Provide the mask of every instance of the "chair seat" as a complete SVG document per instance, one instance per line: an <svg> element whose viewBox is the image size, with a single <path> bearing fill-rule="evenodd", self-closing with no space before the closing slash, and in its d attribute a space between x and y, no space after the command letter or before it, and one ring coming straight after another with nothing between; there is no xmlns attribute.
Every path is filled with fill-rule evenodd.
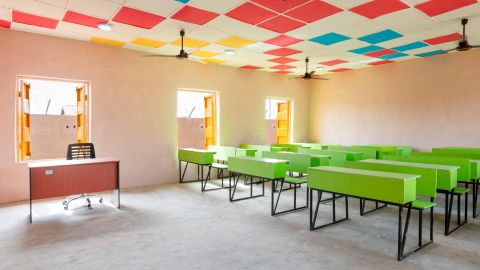
<svg viewBox="0 0 480 270"><path fill-rule="evenodd" d="M419 200L414 200L412 203L412 208L422 210L428 209L433 207L436 206L436 203L434 202Z"/></svg>
<svg viewBox="0 0 480 270"><path fill-rule="evenodd" d="M228 165L219 163L212 163L212 165L211 166L216 169L223 169L221 170L225 169L228 169Z"/></svg>
<svg viewBox="0 0 480 270"><path fill-rule="evenodd" d="M307 183L307 178L299 178L287 176L285 176L284 181L285 183L294 184L302 184Z"/></svg>
<svg viewBox="0 0 480 270"><path fill-rule="evenodd" d="M457 187L455 187L454 190L454 194L457 195L463 195L469 192L471 190L467 188Z"/></svg>

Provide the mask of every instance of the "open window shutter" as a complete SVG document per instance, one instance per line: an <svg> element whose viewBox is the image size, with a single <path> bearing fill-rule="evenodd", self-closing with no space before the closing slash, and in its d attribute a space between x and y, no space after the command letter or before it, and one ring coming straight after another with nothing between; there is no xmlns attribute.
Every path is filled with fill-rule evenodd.
<svg viewBox="0 0 480 270"><path fill-rule="evenodd" d="M19 124L18 122L19 132L19 160L22 161L31 158L31 149L30 126L30 98L29 100L30 94L30 84L22 81L21 84L21 90L19 93L19 114L18 118Z"/></svg>
<svg viewBox="0 0 480 270"><path fill-rule="evenodd" d="M214 97L215 96L212 95L204 97L205 117L205 124L204 122L205 130L205 145L206 149L209 145L215 145L215 132L216 134L215 128L216 130L215 123L215 108Z"/></svg>
<svg viewBox="0 0 480 270"><path fill-rule="evenodd" d="M278 144L288 144L289 142L290 110L290 104L289 100L284 102L278 103L277 118L277 123L276 140Z"/></svg>
<svg viewBox="0 0 480 270"><path fill-rule="evenodd" d="M77 95L77 143L84 143L88 141L88 129L87 124L88 102L86 93L84 87L79 87L76 89Z"/></svg>

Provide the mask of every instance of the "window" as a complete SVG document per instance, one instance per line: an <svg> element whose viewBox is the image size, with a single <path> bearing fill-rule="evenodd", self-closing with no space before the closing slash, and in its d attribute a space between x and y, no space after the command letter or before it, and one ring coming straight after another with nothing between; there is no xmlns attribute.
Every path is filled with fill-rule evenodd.
<svg viewBox="0 0 480 270"><path fill-rule="evenodd" d="M19 77L17 91L17 161L45 159L64 158L68 144L72 143L89 141L89 101L88 96L89 90L89 86L88 82L47 79L32 77Z"/></svg>

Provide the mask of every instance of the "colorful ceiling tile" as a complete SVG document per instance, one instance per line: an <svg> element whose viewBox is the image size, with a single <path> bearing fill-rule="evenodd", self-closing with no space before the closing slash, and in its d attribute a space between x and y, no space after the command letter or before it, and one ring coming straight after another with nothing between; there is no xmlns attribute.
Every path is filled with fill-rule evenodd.
<svg viewBox="0 0 480 270"><path fill-rule="evenodd" d="M120 47L125 45L127 43L123 42L114 40L98 37L92 37L90 40L90 42L100 43L102 44L114 46Z"/></svg>
<svg viewBox="0 0 480 270"><path fill-rule="evenodd" d="M291 58L285 57L280 57L276 58L270 59L267 61L274 62L280 64L285 64L298 61L299 60Z"/></svg>
<svg viewBox="0 0 480 270"><path fill-rule="evenodd" d="M288 16L307 23L311 23L316 21L330 16L343 11L342 9L331 4L320 0L314 0L310 2L299 7L289 11L284 14Z"/></svg>
<svg viewBox="0 0 480 270"><path fill-rule="evenodd" d="M190 55L201 57L207 57L205 58L213 57L217 55L219 55L219 53L215 52L206 51L202 50L198 50L194 52Z"/></svg>
<svg viewBox="0 0 480 270"><path fill-rule="evenodd" d="M319 63L319 64L327 66L332 66L341 64L345 63L349 62L348 61L337 59L328 61L322 62Z"/></svg>
<svg viewBox="0 0 480 270"><path fill-rule="evenodd" d="M257 26L279 33L285 33L291 31L300 27L304 26L305 24L299 21L291 19L285 16L280 15L275 17L261 23L257 25Z"/></svg>
<svg viewBox="0 0 480 270"><path fill-rule="evenodd" d="M348 71L353 70L349 68L340 68L336 69L329 70L330 72L334 72L336 73Z"/></svg>
<svg viewBox="0 0 480 270"><path fill-rule="evenodd" d="M109 20L94 17L86 15L72 11L67 11L63 19L63 21L82 25L94 28L97 28L98 25L102 23L107 23L108 21Z"/></svg>
<svg viewBox="0 0 480 270"><path fill-rule="evenodd" d="M243 4L225 14L227 16L240 21L254 25L273 17L277 15L276 13L271 11L249 2Z"/></svg>
<svg viewBox="0 0 480 270"><path fill-rule="evenodd" d="M219 14L201 9L193 7L186 5L173 15L171 18L182 21L186 22L200 25L204 25L218 16L219 16Z"/></svg>
<svg viewBox="0 0 480 270"><path fill-rule="evenodd" d="M477 0L431 0L424 2L417 5L414 7L431 17L439 15L448 12L465 7L471 5L476 4Z"/></svg>
<svg viewBox="0 0 480 270"><path fill-rule="evenodd" d="M311 0L296 0L282 1L262 0L251 0L251 1L269 9L276 11L281 13L299 6L306 3L310 1Z"/></svg>
<svg viewBox="0 0 480 270"><path fill-rule="evenodd" d="M300 39L284 35L281 35L274 38L264 41L266 43L279 46L284 47L297 43L302 41L302 39Z"/></svg>
<svg viewBox="0 0 480 270"><path fill-rule="evenodd" d="M11 23L10 21L0 20L0 27L3 28L9 28L11 27Z"/></svg>
<svg viewBox="0 0 480 270"><path fill-rule="evenodd" d="M443 50L437 50L433 51L424 53L417 54L414 56L422 57L426 57L436 55L442 54L446 54L447 52Z"/></svg>
<svg viewBox="0 0 480 270"><path fill-rule="evenodd" d="M371 34L358 38L359 40L367 42L372 44L376 44L379 43L398 38L404 36L392 30L388 29L386 30Z"/></svg>
<svg viewBox="0 0 480 270"><path fill-rule="evenodd" d="M246 65L239 67L245 69L250 69L254 70L261 69L262 67L251 65Z"/></svg>
<svg viewBox="0 0 480 270"><path fill-rule="evenodd" d="M280 56L287 56L295 54L301 53L301 51L293 49L287 48L282 48L278 49L270 50L263 53L273 55Z"/></svg>
<svg viewBox="0 0 480 270"><path fill-rule="evenodd" d="M378 58L386 60L393 59L401 57L408 56L408 54L402 53L395 53L393 54L389 54L381 56L378 57Z"/></svg>
<svg viewBox="0 0 480 270"><path fill-rule="evenodd" d="M387 64L392 63L396 62L395 61L385 60L381 60L383 61L379 61L368 63L368 65L372 65L374 66Z"/></svg>
<svg viewBox="0 0 480 270"><path fill-rule="evenodd" d="M138 27L148 29L152 28L161 22L166 19L164 17L147 12L127 7L123 6L120 10L115 16L112 20L116 22L122 23Z"/></svg>
<svg viewBox="0 0 480 270"><path fill-rule="evenodd" d="M53 29L57 28L58 20L52 19L45 17L29 14L14 10L12 13L12 21L18 23L36 26L46 28Z"/></svg>
<svg viewBox="0 0 480 270"><path fill-rule="evenodd" d="M282 70L296 68L296 66L288 65L278 65L270 67L272 69L277 69Z"/></svg>
<svg viewBox="0 0 480 270"><path fill-rule="evenodd" d="M380 50L385 49L379 46L374 45L370 45L370 46L360 48L351 50L348 52L350 52L358 54L364 54Z"/></svg>
<svg viewBox="0 0 480 270"><path fill-rule="evenodd" d="M415 49L423 48L428 46L429 45L423 42L417 41L419 42L415 42L392 48L394 50L398 51L403 52Z"/></svg>
<svg viewBox="0 0 480 270"><path fill-rule="evenodd" d="M374 0L367 3L351 8L350 11L354 12L367 18L372 19L388 14L405 9L409 8L409 6L399 0Z"/></svg>
<svg viewBox="0 0 480 270"><path fill-rule="evenodd" d="M251 45L256 43L255 41L251 40L241 37L236 36L232 36L225 39L218 41L217 44L229 47L236 48L242 48L246 46Z"/></svg>
<svg viewBox="0 0 480 270"><path fill-rule="evenodd" d="M166 44L165 42L158 41L149 39L141 38L137 38L130 42L133 44L139 45L142 46L150 47L154 48L158 48Z"/></svg>
<svg viewBox="0 0 480 270"><path fill-rule="evenodd" d="M447 35L438 37L437 37L425 40L423 41L431 45L435 45L444 43L454 41L460 40L462 37L462 35L458 33L455 33Z"/></svg>
<svg viewBox="0 0 480 270"><path fill-rule="evenodd" d="M367 56L374 57L378 57L393 54L397 53L398 52L390 49L385 49L377 51L376 51L364 54Z"/></svg>
<svg viewBox="0 0 480 270"><path fill-rule="evenodd" d="M341 42L347 40L351 39L350 37L339 34L332 32L327 34L326 34L310 39L310 41L319 43L325 45L330 45Z"/></svg>
<svg viewBox="0 0 480 270"><path fill-rule="evenodd" d="M202 61L213 64L221 64L227 61L211 58L205 58L207 59L203 59Z"/></svg>

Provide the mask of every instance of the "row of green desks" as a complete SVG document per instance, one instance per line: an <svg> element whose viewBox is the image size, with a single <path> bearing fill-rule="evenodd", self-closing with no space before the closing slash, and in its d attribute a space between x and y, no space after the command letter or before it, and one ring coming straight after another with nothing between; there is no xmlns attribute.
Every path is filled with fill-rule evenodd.
<svg viewBox="0 0 480 270"><path fill-rule="evenodd" d="M339 167L324 166L308 169L308 178L310 213L310 230L314 230L322 228L345 221L349 219L348 208L348 198L350 197L398 206L398 222L397 259L401 260L410 254L423 248L423 245L410 252L405 253L405 247L411 212L412 204L416 199L416 180L421 176L417 175L383 172ZM332 193L334 197L338 194L344 196L345 200L345 216L338 218L336 212L336 199L332 199L332 222L317 226L317 218L322 195L325 192ZM313 199L314 191L317 191L317 199L315 205ZM403 221L403 212L406 208L405 223Z"/></svg>

